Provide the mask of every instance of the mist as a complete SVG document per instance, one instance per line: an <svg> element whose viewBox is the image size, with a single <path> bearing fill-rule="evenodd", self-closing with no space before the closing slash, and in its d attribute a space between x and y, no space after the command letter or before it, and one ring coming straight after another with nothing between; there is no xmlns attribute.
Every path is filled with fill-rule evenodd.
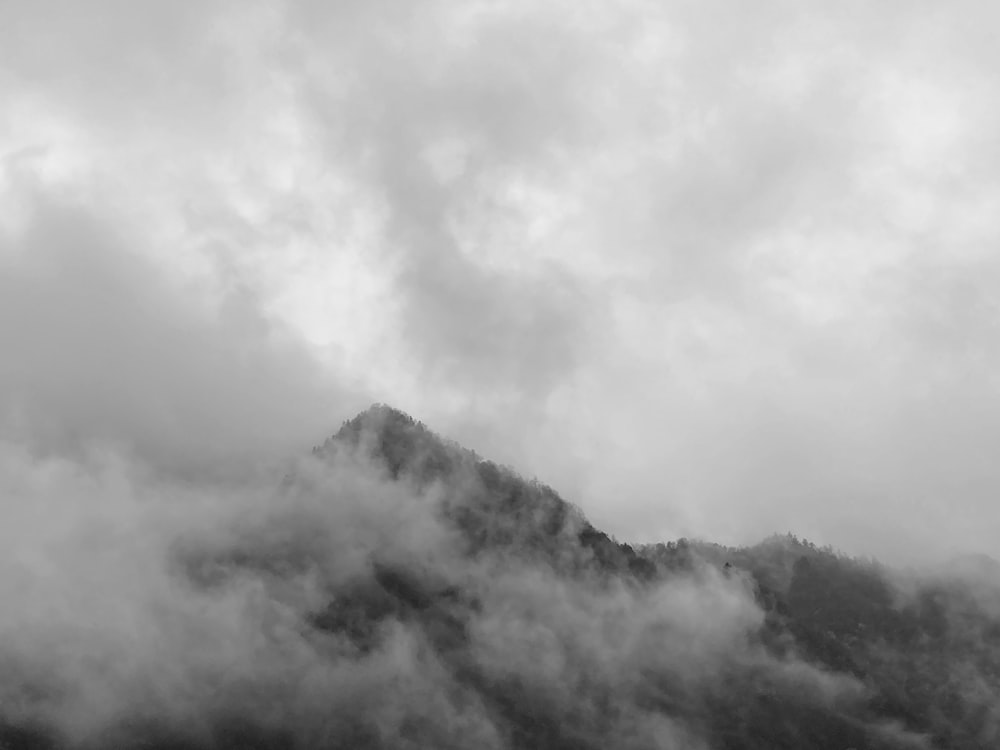
<svg viewBox="0 0 1000 750"><path fill-rule="evenodd" d="M735 748L780 737L808 746L830 737L869 747L989 746L1000 730L997 695L997 424L998 175L995 10L980 2L732 7L724 3L426 2L135 3L8 0L0 29L0 627L0 746L69 747L590 747ZM404 468L427 457L381 455L379 423L349 448L323 449L339 425L375 401L395 404L466 448L430 449L450 470L428 477Z"/></svg>
<svg viewBox="0 0 1000 750"><path fill-rule="evenodd" d="M867 689L853 677L831 674L793 655L778 657L765 649L755 635L765 620L750 578L705 565L647 586L573 570L588 555L571 546L579 521L570 521L550 543L557 555L571 555L553 568L539 563L531 548L518 543L474 554L440 510L470 488L471 476L450 486L421 483L408 474L395 479L364 451L339 451L334 458L301 458L286 477L197 485L139 467L109 451L87 459L39 458L8 444L2 452L4 495L19 511L4 525L1 590L6 606L0 618L0 654L4 667L2 726L34 728L66 748L117 745L299 747L337 746L408 747L521 747L523 721L554 747L711 747L708 701L728 695L722 675L751 673L796 702L837 710L862 702ZM499 533L531 533L502 517L483 520ZM908 747L923 747L921 738L900 733Z"/></svg>

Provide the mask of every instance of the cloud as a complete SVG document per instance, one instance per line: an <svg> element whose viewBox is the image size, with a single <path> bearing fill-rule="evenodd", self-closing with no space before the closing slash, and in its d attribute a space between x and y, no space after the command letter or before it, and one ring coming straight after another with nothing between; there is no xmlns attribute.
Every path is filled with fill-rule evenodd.
<svg viewBox="0 0 1000 750"><path fill-rule="evenodd" d="M218 299L127 247L142 238L127 236L83 209L40 196L31 204L31 220L21 231L3 236L0 259L0 331L5 345L0 374L0 426L6 439L26 443L42 454L81 455L94 446L107 445L163 469L226 473L231 459L279 461L322 437L345 406L359 397L320 366L295 337L263 316L252 293L237 286Z"/></svg>
<svg viewBox="0 0 1000 750"><path fill-rule="evenodd" d="M284 320L352 388L399 405L454 436L559 487L624 537L716 536L742 542L788 526L842 548L903 559L920 552L995 547L978 526L960 520L985 513L995 477L981 458L991 440L993 311L984 292L994 264L998 102L990 84L997 55L987 36L995 11L978 1L941 9L927 3L841 8L627 2L607 6L511 2L427 3L418 10L387 3L182 4L146 11L107 2L84 13L71 4L19 4L0 44L9 115L1 126L6 167L29 164L44 191L68 195L102 224L131 238L141 226L145 255L199 278L225 278L273 328ZM32 201L7 177L4 199L10 206ZM942 496L964 513L938 512Z"/></svg>
<svg viewBox="0 0 1000 750"><path fill-rule="evenodd" d="M971 49L961 65L933 64L930 49L953 49L969 31L963 21L935 27L930 9L918 6L894 21L879 13L721 13L634 4L608 9L524 8L515 4L459 12L445 3L418 15L356 19L364 46L347 46L351 82L310 98L303 117L323 123L332 160L353 170L360 187L380 197L384 253L399 296L398 351L424 382L396 380L404 406L567 490L604 523L625 536L699 534L749 542L779 525L861 552L871 548L898 560L919 549L991 545L989 540L955 524L897 523L910 506L935 502L927 487L960 484L976 470L972 434L954 443L958 464L934 455L911 467L912 422L924 408L907 393L928 367L940 367L938 352L909 338L907 328L925 329L925 300L911 290L915 271L928 261L962 275L964 264L945 243L960 229L965 257L980 255L997 228L958 208L947 186L961 184L961 201L986 199L995 180L984 173L968 184L985 124L996 114L980 95L985 50ZM932 395L932 415L917 431L928 444L959 392L951 385ZM317 16L305 46L338 31ZM942 317L979 341L975 328L948 309ZM949 354L943 366L956 375L965 371L961 360ZM969 508L982 505L968 488L961 491ZM988 322L991 312L977 308L970 318ZM453 30L443 40L428 28Z"/></svg>

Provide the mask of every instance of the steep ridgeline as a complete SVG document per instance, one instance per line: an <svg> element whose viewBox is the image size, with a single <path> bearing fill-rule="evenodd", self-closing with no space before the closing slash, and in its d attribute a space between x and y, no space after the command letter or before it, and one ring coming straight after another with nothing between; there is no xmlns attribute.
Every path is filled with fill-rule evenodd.
<svg viewBox="0 0 1000 750"><path fill-rule="evenodd" d="M500 466L455 443L443 439L406 414L385 405L376 405L344 424L337 434L312 452L315 456L329 460L340 452L359 453L383 467L393 481L410 480L421 491L435 485L442 494L442 514L464 534L469 555L505 548L515 549L520 559L542 559L563 569L590 569L610 574L631 574L641 579L655 575L655 566L634 551L630 545L614 541L587 521L580 510L560 497L553 489L534 480L526 480L508 467Z"/></svg>
<svg viewBox="0 0 1000 750"><path fill-rule="evenodd" d="M30 659L14 660L0 703L0 748L293 749L338 748L394 750L406 748L768 750L899 750L907 748L962 750L1000 747L1000 596L989 561L935 576L899 573L785 536L740 549L686 540L637 548L608 538L550 488L439 437L405 414L377 405L347 423L293 472L266 506L175 539L164 564L168 593L154 601L159 625L153 655L131 653L120 694L109 681L86 700L73 692L87 660L35 669Z"/></svg>

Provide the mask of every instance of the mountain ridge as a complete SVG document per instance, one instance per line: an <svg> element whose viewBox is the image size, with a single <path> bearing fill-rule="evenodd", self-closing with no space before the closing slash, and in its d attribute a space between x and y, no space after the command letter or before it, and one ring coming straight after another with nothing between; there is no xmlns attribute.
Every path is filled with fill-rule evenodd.
<svg viewBox="0 0 1000 750"><path fill-rule="evenodd" d="M845 672L875 687L879 695L874 702L891 717L935 737L934 722L919 718L920 711L930 709L930 701L907 694L893 696L888 676L878 685L873 673L883 666L879 648L920 649L925 660L935 647L945 650L949 628L942 615L942 599L950 597L948 606L963 611L964 618L986 617L973 592L963 587L948 587L933 577L925 579L913 601L901 603L903 585L897 578L898 573L873 559L857 560L790 534L775 534L754 545L734 548L686 538L661 544L631 545L613 539L589 524L580 512L584 525L577 537L583 546L593 548L600 568L618 575L629 572L642 582L709 564L729 575L729 570L749 574L756 601L765 612L765 634L772 646L790 638L807 659L827 669ZM409 425L429 442L463 451L457 444L441 440L422 423L391 407L379 405L346 423L354 431L370 428L386 415L395 425ZM997 678L997 639L1000 627L992 618L984 631L989 648L984 653L967 634L955 632L949 648L977 651L992 664L989 691L1000 699L1000 683ZM945 571L971 587L971 577L990 577L999 565L986 555L969 555L952 562ZM980 728L965 738L974 748L980 735L997 738L1000 714L995 711L979 716ZM469 451L477 465L494 466ZM504 467L508 481L519 479L514 471ZM878 648L861 647L868 639L878 642ZM964 746L950 736L948 748ZM915 710L904 705L914 699L921 707ZM921 681L912 675L908 679L913 686ZM565 503L550 487L544 488ZM930 690L926 680L921 689Z"/></svg>
<svg viewBox="0 0 1000 750"><path fill-rule="evenodd" d="M479 747L501 750L659 749L976 750L1000 743L1000 598L975 581L904 576L871 560L853 559L788 533L745 548L684 539L649 545L626 545L598 529L552 488L439 436L406 413L380 403L355 416L302 460L263 507L169 544L164 593L151 623L186 646L152 672L143 667L129 678L145 689L110 694L116 702L110 719L83 734L60 717L83 700L25 661L1 678L0 709L0 749L94 750L108 746L162 750ZM35 675L21 687L10 674ZM77 625L69 622L65 637L78 638Z"/></svg>

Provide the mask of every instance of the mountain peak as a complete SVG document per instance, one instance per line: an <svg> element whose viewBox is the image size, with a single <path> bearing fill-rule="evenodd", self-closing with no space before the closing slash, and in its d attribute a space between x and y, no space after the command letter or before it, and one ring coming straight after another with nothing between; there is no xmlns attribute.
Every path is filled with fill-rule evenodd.
<svg viewBox="0 0 1000 750"><path fill-rule="evenodd" d="M442 477L465 463L474 463L477 458L474 453L435 434L423 424L404 412L386 404L376 403L343 424L340 429L320 447L313 449L313 454L323 458L331 458L341 450L358 451L383 464L392 478L398 478L402 474L409 474L425 483Z"/></svg>
<svg viewBox="0 0 1000 750"><path fill-rule="evenodd" d="M344 426L355 424L371 424L402 423L411 425L416 424L416 420L408 414L388 404L377 402L371 405L351 419L345 422Z"/></svg>

